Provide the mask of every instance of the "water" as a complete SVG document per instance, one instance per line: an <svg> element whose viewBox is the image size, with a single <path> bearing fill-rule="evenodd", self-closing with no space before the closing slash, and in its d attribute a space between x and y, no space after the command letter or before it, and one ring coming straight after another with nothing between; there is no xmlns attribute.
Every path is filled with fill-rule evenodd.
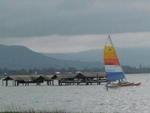
<svg viewBox="0 0 150 113"><path fill-rule="evenodd" d="M109 89L109 91L106 91L105 85L101 85L81 86L30 86L24 87L26 86L14 87L0 87L0 111L11 110L29 110L33 109L36 110L49 111L53 111L60 110L58 111L77 112L95 112L93 113L102 112L111 113L115 112L122 113L149 113L150 109L150 74L136 74L134 75L127 75L127 79L132 82L142 82L141 86L135 87L125 87L114 89Z"/></svg>

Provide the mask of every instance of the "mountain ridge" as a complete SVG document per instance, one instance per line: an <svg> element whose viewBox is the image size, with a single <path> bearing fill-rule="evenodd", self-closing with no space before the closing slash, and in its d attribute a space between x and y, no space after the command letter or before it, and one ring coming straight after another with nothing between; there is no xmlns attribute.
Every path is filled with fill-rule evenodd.
<svg viewBox="0 0 150 113"><path fill-rule="evenodd" d="M149 50L150 52L149 48L145 47L133 47L131 48L116 48L119 59L122 65L137 66L142 65L148 67L150 67L150 63L149 61L150 55ZM96 50L91 50L79 52L73 53L60 53L56 54L58 53L52 54L54 53L45 54L45 55L55 58L62 59L66 59L71 60L69 59L75 60L86 61L91 62L89 61L94 62L99 62L103 63L103 49L94 49Z"/></svg>
<svg viewBox="0 0 150 113"><path fill-rule="evenodd" d="M63 60L51 57L49 57L37 52L35 52L32 50L24 46L16 46L0 45L0 53L1 51L0 60L0 68L9 68L13 69L30 68L65 68L74 67L78 69L83 68L89 68L100 67L101 65L100 63L94 62L86 62L67 60Z"/></svg>

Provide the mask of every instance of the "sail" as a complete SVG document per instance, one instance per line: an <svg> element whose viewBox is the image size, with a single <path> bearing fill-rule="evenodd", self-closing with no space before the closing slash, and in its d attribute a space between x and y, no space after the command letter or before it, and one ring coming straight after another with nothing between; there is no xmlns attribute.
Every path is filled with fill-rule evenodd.
<svg viewBox="0 0 150 113"><path fill-rule="evenodd" d="M125 78L123 71L118 58L116 52L115 48L114 47L111 39L109 35L108 38L108 39L104 48L104 62L105 70L107 78L107 80L111 82L111 81L122 80L124 78Z"/></svg>

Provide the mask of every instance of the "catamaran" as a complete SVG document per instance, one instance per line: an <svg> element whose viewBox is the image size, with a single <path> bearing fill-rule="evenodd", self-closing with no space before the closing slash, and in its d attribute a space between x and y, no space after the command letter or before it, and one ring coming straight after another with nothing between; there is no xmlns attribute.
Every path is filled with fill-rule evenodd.
<svg viewBox="0 0 150 113"><path fill-rule="evenodd" d="M119 59L118 59L116 51L112 41L110 35L109 35L104 48L104 63L106 75L107 81L106 87L116 87L121 86L119 87L128 86L137 86L141 84L140 82L138 83L134 83L128 82L126 78L122 68L120 64Z"/></svg>

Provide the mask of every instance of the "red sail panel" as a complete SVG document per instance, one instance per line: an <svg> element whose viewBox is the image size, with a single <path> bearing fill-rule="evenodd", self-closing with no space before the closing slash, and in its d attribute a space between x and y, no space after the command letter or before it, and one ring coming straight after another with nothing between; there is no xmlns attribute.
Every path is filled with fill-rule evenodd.
<svg viewBox="0 0 150 113"><path fill-rule="evenodd" d="M119 60L117 59L104 59L104 64L107 65L120 65Z"/></svg>

